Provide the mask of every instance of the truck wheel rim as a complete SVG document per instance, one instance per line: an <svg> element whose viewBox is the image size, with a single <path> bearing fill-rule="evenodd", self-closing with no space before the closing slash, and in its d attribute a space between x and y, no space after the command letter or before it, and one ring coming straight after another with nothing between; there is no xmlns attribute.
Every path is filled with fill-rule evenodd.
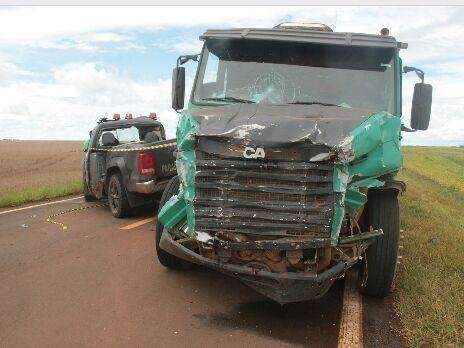
<svg viewBox="0 0 464 348"><path fill-rule="evenodd" d="M112 211L117 211L119 207L119 191L115 181L111 181L110 183L109 192L109 199L110 207Z"/></svg>

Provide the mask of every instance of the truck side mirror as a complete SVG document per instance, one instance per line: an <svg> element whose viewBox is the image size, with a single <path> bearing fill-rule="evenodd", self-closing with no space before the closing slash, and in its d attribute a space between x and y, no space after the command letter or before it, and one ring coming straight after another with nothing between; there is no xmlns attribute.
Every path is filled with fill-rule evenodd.
<svg viewBox="0 0 464 348"><path fill-rule="evenodd" d="M183 109L184 105L185 91L185 68L178 66L173 69L172 80L172 109L177 110Z"/></svg>
<svg viewBox="0 0 464 348"><path fill-rule="evenodd" d="M432 97L432 85L421 82L415 84L411 111L411 128L417 130L427 130L429 125L430 117L431 113Z"/></svg>

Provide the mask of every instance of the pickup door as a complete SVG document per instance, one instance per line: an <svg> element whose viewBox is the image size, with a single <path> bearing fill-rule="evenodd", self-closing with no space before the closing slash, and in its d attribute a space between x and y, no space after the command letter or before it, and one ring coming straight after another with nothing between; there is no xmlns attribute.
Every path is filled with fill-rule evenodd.
<svg viewBox="0 0 464 348"><path fill-rule="evenodd" d="M106 152L98 151L93 151L89 153L89 171L88 175L90 180L88 180L91 192L98 198L101 198L103 193L104 180L105 176L106 168Z"/></svg>

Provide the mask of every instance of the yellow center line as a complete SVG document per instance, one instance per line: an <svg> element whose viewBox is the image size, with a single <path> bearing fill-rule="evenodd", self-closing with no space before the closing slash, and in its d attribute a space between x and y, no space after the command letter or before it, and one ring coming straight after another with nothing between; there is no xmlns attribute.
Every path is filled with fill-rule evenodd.
<svg viewBox="0 0 464 348"><path fill-rule="evenodd" d="M121 227L119 228L122 230L127 230L131 229L136 228L143 225L156 220L158 218L155 216L149 218L134 222L134 223Z"/></svg>

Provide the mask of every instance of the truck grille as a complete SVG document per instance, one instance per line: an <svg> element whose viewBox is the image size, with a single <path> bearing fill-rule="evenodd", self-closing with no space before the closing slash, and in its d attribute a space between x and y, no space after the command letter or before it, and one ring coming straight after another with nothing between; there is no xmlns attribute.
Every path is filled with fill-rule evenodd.
<svg viewBox="0 0 464 348"><path fill-rule="evenodd" d="M196 195L194 203L196 226L196 230L212 232L223 231L232 231L261 236L301 236L319 238L329 238L333 211L334 197L332 185L333 165L302 162L294 162L251 160L221 157L197 150L196 179Z"/></svg>

